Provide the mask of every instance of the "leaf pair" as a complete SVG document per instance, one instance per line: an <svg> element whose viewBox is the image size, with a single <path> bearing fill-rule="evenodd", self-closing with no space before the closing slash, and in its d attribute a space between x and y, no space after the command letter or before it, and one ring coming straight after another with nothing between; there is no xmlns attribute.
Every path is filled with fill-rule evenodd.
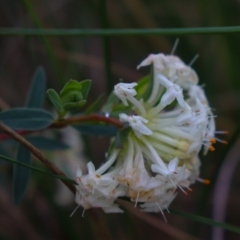
<svg viewBox="0 0 240 240"><path fill-rule="evenodd" d="M60 92L60 94L59 94L53 89L48 89L47 94L48 97L56 109L57 112L60 118L64 117L68 111L74 111L78 110L86 103L86 99L88 95L91 85L91 80L84 80L80 82L79 82L75 80L70 80L70 81L66 83L66 84Z"/></svg>

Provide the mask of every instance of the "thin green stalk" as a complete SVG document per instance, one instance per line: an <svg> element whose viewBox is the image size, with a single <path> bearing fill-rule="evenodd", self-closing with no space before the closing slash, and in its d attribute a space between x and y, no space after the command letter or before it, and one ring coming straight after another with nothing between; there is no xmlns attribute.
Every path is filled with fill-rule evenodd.
<svg viewBox="0 0 240 240"><path fill-rule="evenodd" d="M56 72L58 80L59 80L61 85L64 85L65 82L63 76L62 72L57 59L53 51L53 48L50 43L48 39L43 35L41 35L41 39L48 55L51 62ZM40 21L38 17L30 0L23 0L23 2L36 27L40 30L43 28Z"/></svg>
<svg viewBox="0 0 240 240"><path fill-rule="evenodd" d="M38 172L48 175L52 177L56 178L69 182L73 184L77 184L76 183L74 180L58 175L47 172L39 168L35 167L31 165L26 164L22 162L5 156L0 154L0 158L13 163L18 164L25 167Z"/></svg>
<svg viewBox="0 0 240 240"><path fill-rule="evenodd" d="M192 220L206 224L211 225L216 227L220 227L224 229L229 231L239 233L240 235L240 228L235 226L220 222L216 221L200 216L194 214L184 213L186 212L181 212L176 210L170 209L170 211L172 214Z"/></svg>
<svg viewBox="0 0 240 240"><path fill-rule="evenodd" d="M76 36L121 36L125 35L129 36L144 35L172 36L195 35L214 35L221 34L240 33L240 26L231 26L227 27L208 27L186 28L173 28L157 29L159 28L153 29L86 29L88 30L81 29L35 29L13 28L0 28L0 35L3 36L59 36L63 37Z"/></svg>

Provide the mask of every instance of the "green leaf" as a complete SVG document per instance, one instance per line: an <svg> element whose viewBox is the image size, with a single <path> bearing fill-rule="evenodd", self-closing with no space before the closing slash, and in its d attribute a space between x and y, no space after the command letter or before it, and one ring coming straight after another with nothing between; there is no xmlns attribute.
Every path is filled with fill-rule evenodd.
<svg viewBox="0 0 240 240"><path fill-rule="evenodd" d="M69 149L69 146L66 144L60 141L53 139L48 138L41 136L30 136L26 138L26 139L36 147L40 149L47 150L64 150Z"/></svg>
<svg viewBox="0 0 240 240"><path fill-rule="evenodd" d="M82 88L81 93L82 91L83 99L86 99L90 90L92 82L92 81L88 79L89 80L84 80L80 82L80 84Z"/></svg>
<svg viewBox="0 0 240 240"><path fill-rule="evenodd" d="M82 89L82 87L78 81L74 80L71 80L67 82L63 88L60 93L60 97L63 104L67 103L76 102L83 100L83 96L81 91Z"/></svg>
<svg viewBox="0 0 240 240"><path fill-rule="evenodd" d="M0 154L0 158L13 163L17 164L21 166L24 166L26 168L31 169L38 172L51 176L55 178L56 178L76 184L77 183L73 180L65 177L50 173L51 172L45 172L45 171L41 169L22 162L5 156Z"/></svg>
<svg viewBox="0 0 240 240"><path fill-rule="evenodd" d="M62 117L66 114L66 112L63 107L62 102L59 95L58 94L54 89L48 89L46 93L47 95L47 96L51 102L54 106L56 110L57 111L59 116Z"/></svg>
<svg viewBox="0 0 240 240"><path fill-rule="evenodd" d="M93 102L88 108L85 112L85 115L88 115L96 111L98 108L103 98L104 94L102 94L96 99L97 100Z"/></svg>
<svg viewBox="0 0 240 240"><path fill-rule="evenodd" d="M0 121L1 121L8 126L16 130L38 130L43 129L47 127L52 123L54 119L52 115L48 112L44 110L40 109L30 108L12 108L14 109L7 110L0 113Z"/></svg>
<svg viewBox="0 0 240 240"><path fill-rule="evenodd" d="M35 72L33 76L31 86L28 95L26 106L30 108L41 108L43 104L45 96L46 86L46 77L44 69L42 67L38 67Z"/></svg>
<svg viewBox="0 0 240 240"><path fill-rule="evenodd" d="M75 125L71 126L73 127L77 130L82 134L91 135L105 135L112 136L116 134L118 130L117 127L105 125L99 125L101 124L96 125L86 124L82 124L80 125Z"/></svg>
<svg viewBox="0 0 240 240"><path fill-rule="evenodd" d="M82 100L78 102L65 103L64 106L63 106L66 111L75 111L79 110L82 106L86 104L86 100Z"/></svg>
<svg viewBox="0 0 240 240"><path fill-rule="evenodd" d="M114 144L115 148L120 149L122 149L124 144L126 141L130 132L131 132L132 128L128 126L126 126L119 130L116 136L115 142Z"/></svg>
<svg viewBox="0 0 240 240"><path fill-rule="evenodd" d="M28 183L30 179L30 175L31 171L28 169L22 166L18 165L14 165L13 178L13 197L15 205L18 205L22 199L27 187ZM31 154L24 146L20 145L19 144L16 158L17 160L23 163L30 165L31 163Z"/></svg>

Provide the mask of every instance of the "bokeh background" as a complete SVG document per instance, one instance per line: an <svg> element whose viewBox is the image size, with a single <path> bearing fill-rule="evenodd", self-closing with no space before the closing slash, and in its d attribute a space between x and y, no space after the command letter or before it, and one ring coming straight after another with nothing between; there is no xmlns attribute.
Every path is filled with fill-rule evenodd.
<svg viewBox="0 0 240 240"><path fill-rule="evenodd" d="M62 37L0 36L0 104L2 110L12 107L19 107L24 105L33 73L40 64L46 71L48 87L58 90L70 79L92 79L93 83L88 102L88 107L102 92L106 96L121 78L126 82L134 82L149 72L146 68L137 72L136 67L149 53L170 53L175 40L179 37L180 43L175 53L182 58L188 64L197 53L201 57L192 65L198 74L216 116L217 129L229 131L229 135L219 136L225 140L230 141L228 145L216 143L216 151L202 157L201 178L212 180L210 185L196 184L192 186L193 191L186 196L181 191L170 207L177 210L206 217L240 226L240 174L239 176L240 144L238 139L240 100L240 76L239 65L240 61L239 34L222 34L220 35L177 36L137 36L93 37ZM86 1L66 0L28 0L19 1L0 0L0 28L62 28L66 29L125 28L168 28L226 26L240 26L240 1L236 0L209 1L205 0L188 1L126 0L90 0ZM83 218L81 209L77 211L73 217L68 217L75 207L73 195L58 180L33 172L25 197L19 206L14 206L11 194L12 166L5 162L0 163L0 239L108 239L102 233L100 227L94 227L91 214L87 211ZM102 222L108 231L110 239L239 239L239 235L167 213L168 224L164 223L161 214L142 214L130 204L122 203L126 213L108 215L99 210L91 210L98 221ZM91 159L97 166L102 162L109 142L108 137L81 136L70 128L61 132L58 137L71 144L72 150L45 153L70 177L74 177L76 164ZM14 158L14 149L5 153ZM50 103L46 100L44 108L51 109Z"/></svg>

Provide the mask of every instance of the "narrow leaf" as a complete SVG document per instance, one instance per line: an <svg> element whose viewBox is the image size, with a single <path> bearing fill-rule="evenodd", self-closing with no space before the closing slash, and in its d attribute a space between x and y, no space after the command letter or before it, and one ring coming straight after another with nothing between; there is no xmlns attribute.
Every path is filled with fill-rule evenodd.
<svg viewBox="0 0 240 240"><path fill-rule="evenodd" d="M81 91L83 96L83 99L86 99L90 90L92 82L91 80L84 80L80 82L81 87L82 87Z"/></svg>
<svg viewBox="0 0 240 240"><path fill-rule="evenodd" d="M0 159L6 160L6 161L14 163L29 169L45 174L53 177L56 178L76 184L76 182L74 180L61 176L47 172L46 172L43 170L39 168L26 164L22 162L5 156L0 154Z"/></svg>
<svg viewBox="0 0 240 240"><path fill-rule="evenodd" d="M45 96L46 86L46 75L44 70L42 67L38 67L35 72L33 76L30 89L28 93L28 97L27 99L26 106L30 108L41 108L43 104Z"/></svg>
<svg viewBox="0 0 240 240"><path fill-rule="evenodd" d="M30 177L30 173L32 172L28 169L22 166L18 165L14 165L13 178L13 197L15 205L18 205L22 199L26 190ZM20 145L19 145L16 158L17 160L29 165L31 164L31 154L24 146Z"/></svg>
<svg viewBox="0 0 240 240"><path fill-rule="evenodd" d="M0 113L0 121L1 121L5 124L11 128L18 130L38 130L43 129L47 127L52 123L54 119L52 115L48 112L44 110L40 109L30 108L12 108L14 109L7 110Z"/></svg>
<svg viewBox="0 0 240 240"><path fill-rule="evenodd" d="M102 100L104 95L102 94L96 99L97 100L93 102L88 108L85 112L85 115L88 115L96 111L98 108Z"/></svg>
<svg viewBox="0 0 240 240"><path fill-rule="evenodd" d="M74 125L73 127L81 133L83 134L90 135L103 135L112 136L116 134L118 130L117 127L105 125L96 125L86 124L83 124L79 125Z"/></svg>
<svg viewBox="0 0 240 240"><path fill-rule="evenodd" d="M30 136L26 138L28 141L36 147L43 150L64 150L69 149L69 146L66 144L60 141L53 139L48 138L41 136Z"/></svg>
<svg viewBox="0 0 240 240"><path fill-rule="evenodd" d="M47 95L47 96L51 102L54 106L56 110L60 116L64 116L66 112L65 111L63 107L62 102L59 95L58 94L54 89L48 89L46 93Z"/></svg>

